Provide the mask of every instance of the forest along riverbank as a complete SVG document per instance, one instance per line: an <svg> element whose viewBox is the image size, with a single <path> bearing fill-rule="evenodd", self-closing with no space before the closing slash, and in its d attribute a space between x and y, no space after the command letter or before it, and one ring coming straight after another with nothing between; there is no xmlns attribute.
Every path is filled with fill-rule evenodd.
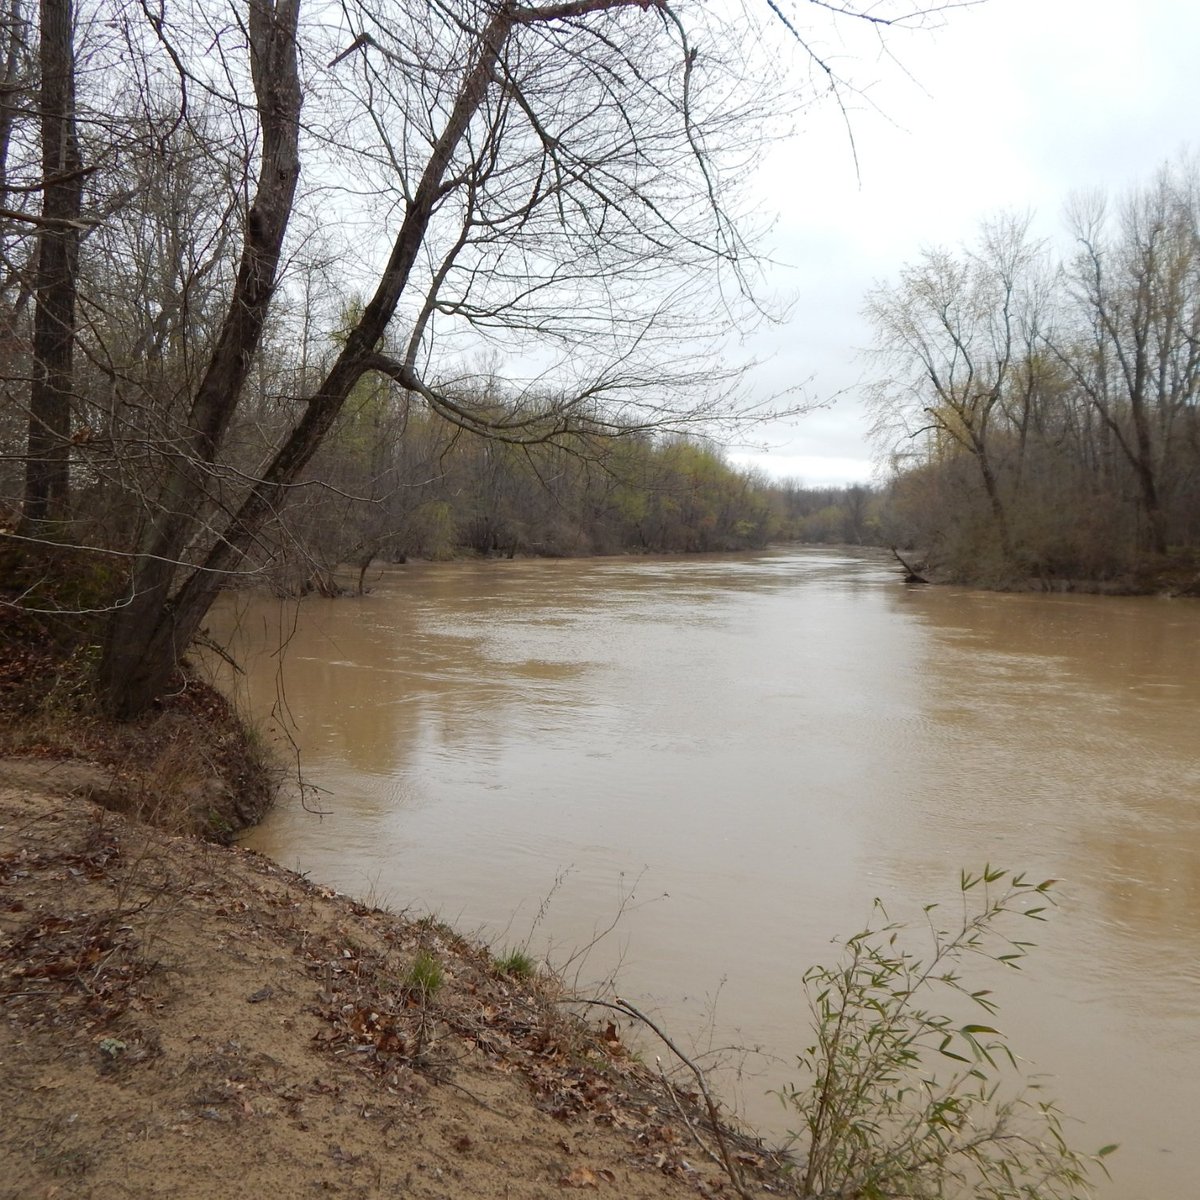
<svg viewBox="0 0 1200 1200"><path fill-rule="evenodd" d="M434 921L411 922L338 895L256 855L164 832L81 798L98 771L93 763L0 759L0 1000L2 1197L167 1195L191 1200L238 1194L300 1196L316 1191L365 1196L546 1198L567 1189L596 1188L637 1200L729 1193L730 1185L691 1134L704 1123L687 1088L671 1091L628 1055L613 1024L597 1033L567 1013L551 980L505 975L487 953ZM775 1165L748 1142L727 1134L746 1193L769 1185Z"/></svg>
<svg viewBox="0 0 1200 1200"><path fill-rule="evenodd" d="M1200 708L1200 612L1191 600L1017 594L903 586L889 558L807 548L753 556L417 565L379 572L365 600L235 604L223 616L247 672L239 686L256 713L288 709L322 816L282 805L254 832L252 844L334 888L449 917L456 925L561 962L635 894L617 935L592 953L589 978L619 966L622 990L649 1003L673 1032L700 1031L700 1045L762 1045L774 1061L761 1074L741 1076L740 1097L754 1127L784 1132L790 1116L768 1092L795 1077L795 1054L810 1033L801 979L806 966L837 960L830 940L862 928L878 895L897 919L918 918L924 902L954 903L959 870L990 862L1061 880L1062 908L1033 935L1039 946L1025 970L980 981L1001 991L1000 1024L1073 1119L1074 1141L1087 1148L1120 1141L1106 1200L1186 1195L1199 1168L1189 1115L1200 1108L1200 1038L1193 999L1200 984L1200 837L1194 715Z"/></svg>

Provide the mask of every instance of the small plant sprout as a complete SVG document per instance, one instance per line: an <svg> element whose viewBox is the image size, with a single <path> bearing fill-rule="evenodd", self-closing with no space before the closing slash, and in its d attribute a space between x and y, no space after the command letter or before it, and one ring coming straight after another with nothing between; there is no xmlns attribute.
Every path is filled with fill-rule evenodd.
<svg viewBox="0 0 1200 1200"><path fill-rule="evenodd" d="M127 1043L120 1039L113 1037L105 1037L99 1041L98 1048L102 1056L108 1060L114 1061L124 1054L128 1048Z"/></svg>
<svg viewBox="0 0 1200 1200"><path fill-rule="evenodd" d="M981 873L960 876L961 909L945 920L937 904L924 907L923 953L905 947L916 931L892 920L877 900L878 921L846 940L840 964L810 968L803 979L813 1016L814 1042L797 1057L807 1082L783 1088L779 1097L804 1122L797 1141L807 1149L797 1173L801 1197L907 1197L911 1200L939 1200L969 1196L976 1200L1081 1200L1092 1195L1087 1172L1116 1148L1112 1145L1086 1156L1067 1145L1061 1111L1021 1074L1005 1036L992 1022L997 1007L989 989L969 986L959 971L963 960L973 956L1018 969L1033 943L1012 935L1013 927L1044 918L1053 901L1051 880L1033 884L1020 875L986 866ZM983 1019L961 1020L973 1008Z"/></svg>
<svg viewBox="0 0 1200 1200"><path fill-rule="evenodd" d="M422 949L417 954L404 977L403 984L406 991L423 1003L429 1002L444 984L444 971L438 958L429 951Z"/></svg>
<svg viewBox="0 0 1200 1200"><path fill-rule="evenodd" d="M537 972L537 963L524 948L510 948L502 955L496 959L496 966L499 972L516 980L523 981L533 978Z"/></svg>

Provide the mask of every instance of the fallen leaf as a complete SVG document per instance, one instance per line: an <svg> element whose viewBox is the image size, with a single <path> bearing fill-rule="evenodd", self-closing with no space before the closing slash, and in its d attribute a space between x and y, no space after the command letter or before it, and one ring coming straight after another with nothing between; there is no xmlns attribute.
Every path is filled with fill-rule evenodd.
<svg viewBox="0 0 1200 1200"><path fill-rule="evenodd" d="M600 1178L597 1173L586 1167L577 1167L559 1180L560 1186L579 1189L586 1188L594 1188L599 1186Z"/></svg>

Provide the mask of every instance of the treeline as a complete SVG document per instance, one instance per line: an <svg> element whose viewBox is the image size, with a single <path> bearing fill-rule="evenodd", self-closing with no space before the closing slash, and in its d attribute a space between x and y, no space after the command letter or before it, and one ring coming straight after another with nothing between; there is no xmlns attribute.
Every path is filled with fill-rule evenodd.
<svg viewBox="0 0 1200 1200"><path fill-rule="evenodd" d="M933 248L868 299L880 369L873 391L876 436L895 467L883 525L888 539L922 549L941 570L958 579L992 583L1033 576L1047 581L1128 579L1176 569L1183 587L1200 571L1200 182L1194 161L1170 165L1114 206L1098 195L1075 199L1068 208L1065 251L1031 238L1028 219L1004 218L984 224L974 244L956 252Z"/></svg>
<svg viewBox="0 0 1200 1200"><path fill-rule="evenodd" d="M375 560L446 559L467 555L568 557L625 553L702 553L756 549L780 540L863 544L879 540L879 496L867 487L812 489L797 483L774 483L760 473L732 466L718 448L690 437L649 432L629 433L615 439L578 439L571 445L516 443L465 434L385 382L362 387L312 466L316 482L296 490L280 517L290 551L265 565L275 586L285 592L332 589L335 568L350 563L364 570ZM494 398L489 404L498 415L504 404Z"/></svg>

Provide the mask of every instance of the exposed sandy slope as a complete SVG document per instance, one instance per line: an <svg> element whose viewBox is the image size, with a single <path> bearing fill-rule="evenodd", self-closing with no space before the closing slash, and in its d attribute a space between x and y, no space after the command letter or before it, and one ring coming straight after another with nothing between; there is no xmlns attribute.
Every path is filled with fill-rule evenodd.
<svg viewBox="0 0 1200 1200"><path fill-rule="evenodd" d="M550 1197L582 1192L632 1199L734 1194L731 1185L696 1144L662 1087L626 1054L615 1032L591 1036L542 989L498 976L485 953L431 922L414 924L329 893L258 856L167 835L73 796L89 782L88 767L43 760L0 764L0 1197L299 1197L330 1194L359 1197ZM420 948L438 957L447 981L427 1003L403 982ZM743 1146L747 1192L771 1191Z"/></svg>

